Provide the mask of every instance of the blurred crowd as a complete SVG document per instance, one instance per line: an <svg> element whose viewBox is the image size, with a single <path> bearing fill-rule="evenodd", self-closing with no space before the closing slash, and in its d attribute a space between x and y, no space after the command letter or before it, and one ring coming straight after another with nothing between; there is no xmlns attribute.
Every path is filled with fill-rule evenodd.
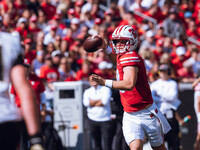
<svg viewBox="0 0 200 150"><path fill-rule="evenodd" d="M108 43L111 38L112 33L117 26L128 24L135 28L138 32L140 40L140 46L138 50L142 57L145 59L149 81L152 82L158 78L158 68L159 64L168 63L173 70L173 78L181 82L192 82L200 67L200 55L198 54L200 43L200 0L195 0L191 1L187 0L126 0L113 0L109 1L99 0L87 0L89 1L79 0L75 1L69 0L2 0L0 3L0 30L21 36L21 43L24 49L25 55L24 57L29 60L33 70L39 77L44 79L49 83L56 81L65 81L88 80L88 73L93 72L97 73L107 78L113 78L115 73L112 71L114 67L110 62L108 58L103 51L98 51L94 53L86 53L83 48L82 44L89 35L101 35Z"/></svg>
<svg viewBox="0 0 200 150"><path fill-rule="evenodd" d="M92 53L87 53L84 49L82 45L85 39L91 35L99 35L105 39L106 43L110 43L112 32L120 25L129 25L138 31L139 39L139 46L137 49L138 53L142 56L145 61L149 83L159 79L159 68L160 64L167 64L171 70L171 77L178 82L183 82L192 83L195 79L200 68L200 56L199 52L200 44L200 0L108 0L39 0L0 0L0 31L12 33L15 36L20 36L22 48L24 49L25 64L45 83L45 87L41 92L45 91L46 99L52 99L52 95L54 88L52 82L61 81L65 82L82 80L89 81L89 75L93 72L107 79L111 79L115 78L115 67L111 62L103 50Z"/></svg>

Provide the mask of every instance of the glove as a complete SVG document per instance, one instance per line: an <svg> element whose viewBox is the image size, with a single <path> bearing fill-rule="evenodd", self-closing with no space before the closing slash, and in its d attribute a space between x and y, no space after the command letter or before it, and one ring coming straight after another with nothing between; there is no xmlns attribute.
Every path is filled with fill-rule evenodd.
<svg viewBox="0 0 200 150"><path fill-rule="evenodd" d="M41 133L40 133L30 136L30 150L45 150L43 145L43 141Z"/></svg>

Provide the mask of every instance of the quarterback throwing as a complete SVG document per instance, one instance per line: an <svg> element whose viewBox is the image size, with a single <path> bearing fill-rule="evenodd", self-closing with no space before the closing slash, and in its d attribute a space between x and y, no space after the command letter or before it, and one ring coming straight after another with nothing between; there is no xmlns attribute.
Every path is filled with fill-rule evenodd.
<svg viewBox="0 0 200 150"><path fill-rule="evenodd" d="M126 25L122 25L115 29L112 35L111 43L111 47L107 46L104 41L102 47L106 52L112 60L115 60L117 70L116 71L116 80L108 80L101 77L97 75L92 75L92 80L96 82L93 83L96 84L101 85L120 90L121 101L124 109L123 122L123 132L125 139L131 150L141 150L143 146L143 142L145 135L154 150L166 150L164 143L163 134L166 134L171 128L164 116L162 114L153 102L146 74L146 71L144 61L138 54L136 50L138 43L138 36L135 30L130 26Z"/></svg>

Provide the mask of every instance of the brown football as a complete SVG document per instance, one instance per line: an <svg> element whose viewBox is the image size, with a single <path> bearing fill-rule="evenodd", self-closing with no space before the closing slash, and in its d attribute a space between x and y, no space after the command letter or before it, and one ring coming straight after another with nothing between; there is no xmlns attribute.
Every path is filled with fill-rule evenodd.
<svg viewBox="0 0 200 150"><path fill-rule="evenodd" d="M84 41L83 46L85 50L85 51L90 52L88 53L94 52L98 50L98 46L99 48L101 46L103 42L101 37L97 35L93 36L90 36Z"/></svg>

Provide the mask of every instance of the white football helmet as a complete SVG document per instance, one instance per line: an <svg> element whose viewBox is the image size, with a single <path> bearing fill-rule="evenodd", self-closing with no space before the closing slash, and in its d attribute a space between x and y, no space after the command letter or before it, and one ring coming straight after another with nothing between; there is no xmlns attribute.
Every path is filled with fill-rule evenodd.
<svg viewBox="0 0 200 150"><path fill-rule="evenodd" d="M132 51L135 50L138 44L138 36L134 28L128 25L123 25L118 27L117 27L114 31L112 35L111 41L111 45L114 52L114 53L118 54L122 54L128 51ZM126 43L119 45L121 44L116 44L120 41L118 40L124 40L125 42Z"/></svg>

